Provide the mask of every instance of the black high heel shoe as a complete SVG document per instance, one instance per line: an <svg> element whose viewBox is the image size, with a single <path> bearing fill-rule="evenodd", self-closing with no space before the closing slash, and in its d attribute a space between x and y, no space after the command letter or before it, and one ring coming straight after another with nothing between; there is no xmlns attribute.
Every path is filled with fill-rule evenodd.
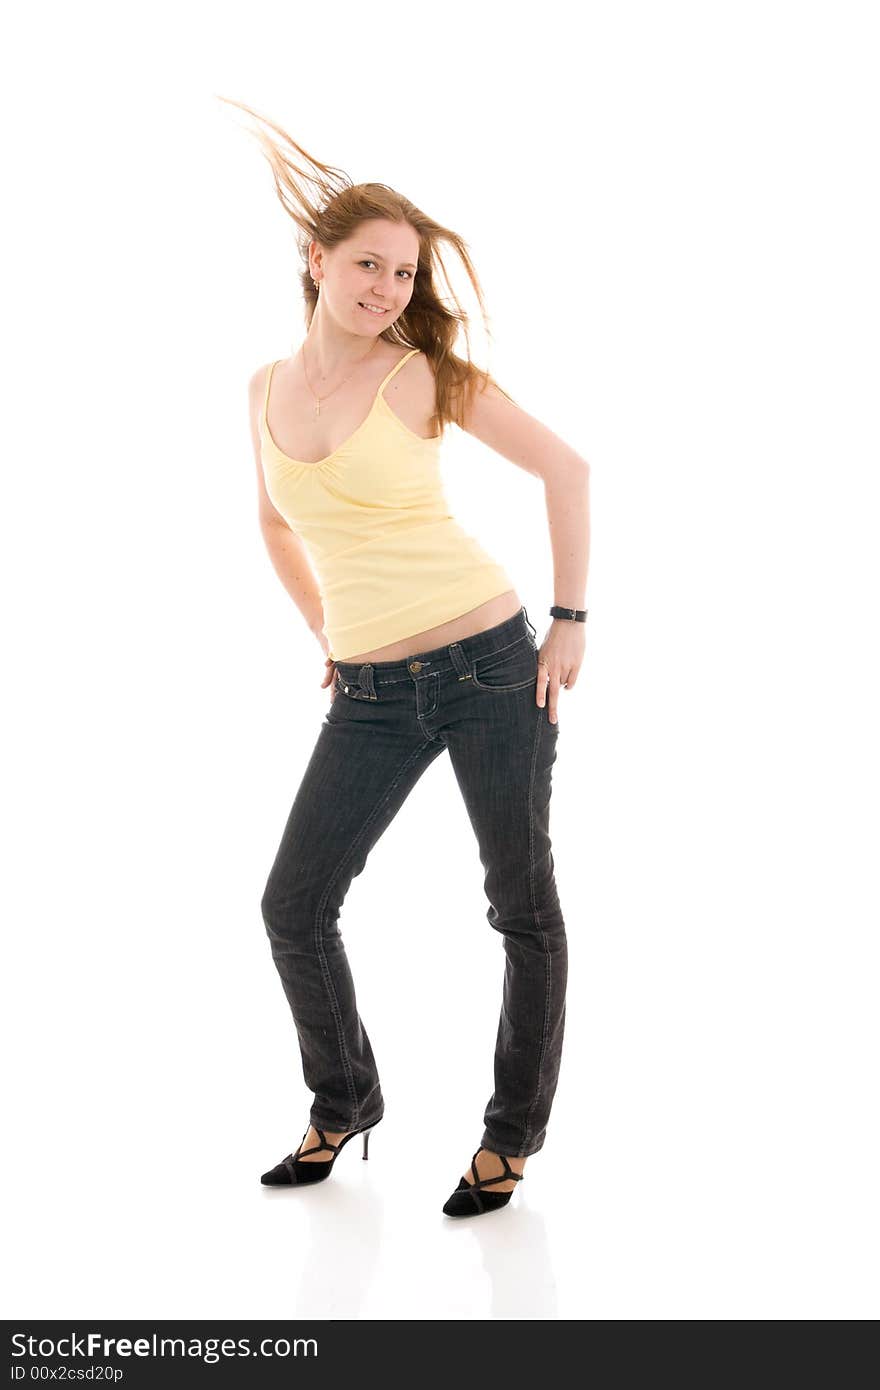
<svg viewBox="0 0 880 1390"><path fill-rule="evenodd" d="M473 1156L471 1168L478 1180L470 1184L463 1176L456 1189L447 1200L442 1209L444 1213L450 1216L470 1216L501 1208L508 1203L515 1189L502 1193L491 1193L484 1190L488 1185L509 1180L521 1181L524 1176L513 1171L505 1155L499 1155L506 1171L492 1178L480 1179L476 1163L480 1149Z"/></svg>
<svg viewBox="0 0 880 1390"><path fill-rule="evenodd" d="M315 1184L329 1177L337 1157L346 1144L358 1134L363 1134L363 1159L368 1160L368 1142L374 1125L366 1129L349 1133L336 1146L327 1142L324 1131L315 1126L316 1133L320 1136L321 1143L309 1149L302 1148L308 1133L308 1128L296 1151L288 1156L272 1169L261 1176L261 1184L274 1186ZM299 1155L315 1153L324 1149L333 1152L333 1157L327 1161L303 1162Z"/></svg>

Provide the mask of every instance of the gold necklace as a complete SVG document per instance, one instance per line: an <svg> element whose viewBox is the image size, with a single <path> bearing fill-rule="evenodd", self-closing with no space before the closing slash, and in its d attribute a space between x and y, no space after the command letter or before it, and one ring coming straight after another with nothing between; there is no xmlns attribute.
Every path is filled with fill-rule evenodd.
<svg viewBox="0 0 880 1390"><path fill-rule="evenodd" d="M304 374L308 388L316 403L314 413L317 418L320 414L320 408L322 401L327 399L351 378L363 362L374 350L380 340L377 336L372 346L364 356L356 365L352 372L330 392L322 398L318 397L312 389L309 380L306 365L305 348L303 343L301 350L303 361Z"/></svg>

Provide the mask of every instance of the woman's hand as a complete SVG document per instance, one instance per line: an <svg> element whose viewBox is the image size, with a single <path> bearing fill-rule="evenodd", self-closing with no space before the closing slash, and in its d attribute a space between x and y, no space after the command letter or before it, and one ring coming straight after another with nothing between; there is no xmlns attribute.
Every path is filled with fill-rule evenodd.
<svg viewBox="0 0 880 1390"><path fill-rule="evenodd" d="M572 689L583 661L585 649L585 624L567 619L554 619L548 634L538 651L538 675L536 687L536 704L543 709L547 701L549 689L549 721L554 724L558 723L557 706L560 687Z"/></svg>
<svg viewBox="0 0 880 1390"><path fill-rule="evenodd" d="M329 685L331 689L331 704L336 692L335 681L335 672L336 666L335 662L331 657L327 656L325 662L325 672L321 684L322 688L326 688Z"/></svg>
<svg viewBox="0 0 880 1390"><path fill-rule="evenodd" d="M326 688L329 683L331 690L331 704L336 692L335 679L336 662L329 654L329 642L324 632L322 628L316 632L320 646L325 655L325 671L321 684L321 688Z"/></svg>

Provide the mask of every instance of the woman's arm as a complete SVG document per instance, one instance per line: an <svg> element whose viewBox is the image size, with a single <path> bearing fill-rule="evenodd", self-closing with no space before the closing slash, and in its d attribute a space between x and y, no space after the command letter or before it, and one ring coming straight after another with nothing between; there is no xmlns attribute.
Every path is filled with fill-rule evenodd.
<svg viewBox="0 0 880 1390"><path fill-rule="evenodd" d="M249 382L249 414L251 435L257 473L259 526L272 564L281 582L302 615L307 625L317 638L326 657L330 646L323 631L324 614L318 583L301 540L274 506L267 493L261 458L259 425L268 368L268 364L257 370ZM329 661L321 686L327 686L333 678L333 663Z"/></svg>
<svg viewBox="0 0 880 1390"><path fill-rule="evenodd" d="M568 608L585 609L590 547L589 463L538 420L528 414L490 383L484 391L476 392L465 412L464 429L496 452L543 481L554 567L553 604ZM586 625L566 619L554 619L540 651L540 659L546 663L551 717L555 722L559 686L573 687L583 660ZM538 704L544 703L540 687Z"/></svg>

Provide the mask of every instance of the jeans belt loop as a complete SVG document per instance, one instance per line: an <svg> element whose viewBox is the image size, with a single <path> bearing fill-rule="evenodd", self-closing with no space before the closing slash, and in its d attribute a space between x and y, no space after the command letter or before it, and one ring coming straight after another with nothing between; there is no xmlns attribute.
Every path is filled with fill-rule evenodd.
<svg viewBox="0 0 880 1390"><path fill-rule="evenodd" d="M449 645L448 650L452 660L454 668L458 673L458 680L464 680L471 679L471 672L462 651L460 643L456 641Z"/></svg>
<svg viewBox="0 0 880 1390"><path fill-rule="evenodd" d="M373 666L369 663L365 663L360 669L358 678L360 687L369 698L374 700L377 698L373 678Z"/></svg>

